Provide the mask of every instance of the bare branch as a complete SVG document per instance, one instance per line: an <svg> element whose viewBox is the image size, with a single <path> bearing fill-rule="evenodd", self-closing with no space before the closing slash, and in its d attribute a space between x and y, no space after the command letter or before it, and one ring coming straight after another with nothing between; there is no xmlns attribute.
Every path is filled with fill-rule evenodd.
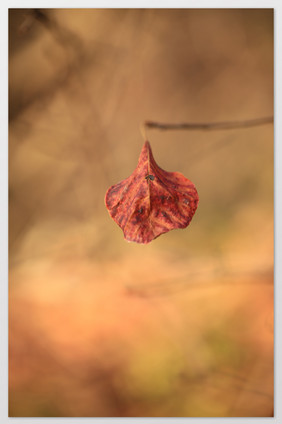
<svg viewBox="0 0 282 424"><path fill-rule="evenodd" d="M222 130L233 129L244 128L262 125L273 123L273 116L268 116L270 117L265 117L256 119L241 121L222 122L206 123L178 123L174 124L170 123L162 123L150 121L145 121L144 126L151 129L168 130Z"/></svg>

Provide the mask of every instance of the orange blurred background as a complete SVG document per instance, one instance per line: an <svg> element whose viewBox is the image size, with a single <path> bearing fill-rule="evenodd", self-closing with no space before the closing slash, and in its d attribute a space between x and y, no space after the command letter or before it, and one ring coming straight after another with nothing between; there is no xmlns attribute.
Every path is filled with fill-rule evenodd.
<svg viewBox="0 0 282 424"><path fill-rule="evenodd" d="M253 119L273 115L273 9L50 9L46 10L10 9L9 14L9 410L10 416L106 417L127 416L148 417L273 416L273 125L222 131L146 131L156 160L164 170L181 172L196 185L200 199L198 209L188 229L171 231L145 246L126 242L119 227L111 220L104 204L104 196L108 187L129 176L134 169L143 143L139 125L146 120L165 122L211 122Z"/></svg>

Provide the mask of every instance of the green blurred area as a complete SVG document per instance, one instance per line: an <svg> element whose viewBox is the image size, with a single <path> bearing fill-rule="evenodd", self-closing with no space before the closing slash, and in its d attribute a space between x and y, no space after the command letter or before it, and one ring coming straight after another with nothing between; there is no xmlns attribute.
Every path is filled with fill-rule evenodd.
<svg viewBox="0 0 282 424"><path fill-rule="evenodd" d="M234 121L271 116L273 112L273 9L9 9L9 356L10 416L273 416L273 125L232 130L214 131L146 131L156 160L164 170L181 172L196 185L200 199L198 209L188 229L171 231L145 246L124 242L121 230L110 218L104 204L104 196L108 187L129 176L136 166L143 142L139 127L147 119L166 123Z"/></svg>

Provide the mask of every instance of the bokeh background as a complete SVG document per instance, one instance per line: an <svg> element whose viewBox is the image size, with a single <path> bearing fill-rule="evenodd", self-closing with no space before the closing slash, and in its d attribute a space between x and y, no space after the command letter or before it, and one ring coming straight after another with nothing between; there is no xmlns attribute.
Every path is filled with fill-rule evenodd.
<svg viewBox="0 0 282 424"><path fill-rule="evenodd" d="M134 169L143 143L140 126L145 119L166 122L211 122L253 119L273 115L273 10L269 9L179 9L50 9L46 10L10 9L9 16L9 416L152 416L273 416L273 124L250 128L216 131L147 131L156 161L164 170L181 172L196 185L200 198L199 207L189 227L162 235L147 246L124 242L122 231L110 218L104 204L104 196L108 187L129 176Z"/></svg>

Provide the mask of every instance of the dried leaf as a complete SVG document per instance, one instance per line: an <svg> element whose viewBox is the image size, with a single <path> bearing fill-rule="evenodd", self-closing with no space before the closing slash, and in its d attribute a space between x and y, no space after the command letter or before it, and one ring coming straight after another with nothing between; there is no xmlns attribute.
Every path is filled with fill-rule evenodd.
<svg viewBox="0 0 282 424"><path fill-rule="evenodd" d="M137 166L131 176L108 189L105 198L105 203L110 215L113 219L122 229L126 240L146 244L162 234L177 228L186 228L189 224L197 208L199 199L197 191L193 183L186 178L181 173L175 172L167 172L160 168L155 161L151 150L150 143L146 141L142 149Z"/></svg>

